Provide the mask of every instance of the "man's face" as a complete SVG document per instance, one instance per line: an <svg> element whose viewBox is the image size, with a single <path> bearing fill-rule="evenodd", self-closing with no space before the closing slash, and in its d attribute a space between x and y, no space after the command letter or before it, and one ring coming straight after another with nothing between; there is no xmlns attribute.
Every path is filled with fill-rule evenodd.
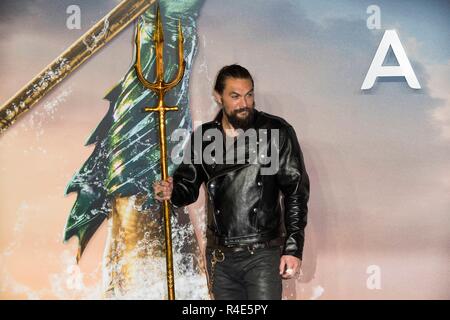
<svg viewBox="0 0 450 320"><path fill-rule="evenodd" d="M246 129L250 127L253 121L254 113L254 92L252 82L250 79L231 78L227 78L225 82L225 87L221 95L215 91L215 96L218 103L223 106L224 115L232 126L236 129Z"/></svg>

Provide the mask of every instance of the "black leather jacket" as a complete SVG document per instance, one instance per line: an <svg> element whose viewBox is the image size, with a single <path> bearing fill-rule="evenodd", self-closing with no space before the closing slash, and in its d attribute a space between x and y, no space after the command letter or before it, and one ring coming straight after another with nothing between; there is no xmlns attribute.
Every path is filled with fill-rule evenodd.
<svg viewBox="0 0 450 320"><path fill-rule="evenodd" d="M272 174L262 174L264 168L268 169L268 164L249 161L249 155L253 152L247 140L245 146L245 163L220 163L215 157L214 161L199 161L199 156L211 142L208 138L215 140L209 137L194 145L194 135L212 132L209 129L222 131L221 124L222 110L215 120L204 124L193 133L185 153L186 161L179 166L173 175L174 187L171 199L172 204L178 207L189 205L197 200L201 183L206 184L208 194L207 215L207 246L221 245L230 246L266 242L281 238L283 246L283 254L296 256L301 259L304 242L304 231L307 221L307 204L309 197L309 181L300 147L293 127L281 118L255 110L254 126L258 143L265 131L269 133L267 141L276 136L270 129L278 129L278 144L269 145L269 156L275 151L279 154L279 170ZM235 154L239 153L237 143L234 142Z"/></svg>

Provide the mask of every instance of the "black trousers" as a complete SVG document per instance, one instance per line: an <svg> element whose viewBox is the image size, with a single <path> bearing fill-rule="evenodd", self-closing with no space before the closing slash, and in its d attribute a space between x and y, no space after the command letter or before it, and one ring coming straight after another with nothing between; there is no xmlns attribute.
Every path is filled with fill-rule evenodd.
<svg viewBox="0 0 450 320"><path fill-rule="evenodd" d="M212 291L216 300L281 300L282 294L282 280L279 274L280 252L280 247L254 249L253 253L247 250L231 253L224 253L224 258L222 262L217 262L212 269L212 262L213 249L208 248L206 253L208 270L212 287Z"/></svg>

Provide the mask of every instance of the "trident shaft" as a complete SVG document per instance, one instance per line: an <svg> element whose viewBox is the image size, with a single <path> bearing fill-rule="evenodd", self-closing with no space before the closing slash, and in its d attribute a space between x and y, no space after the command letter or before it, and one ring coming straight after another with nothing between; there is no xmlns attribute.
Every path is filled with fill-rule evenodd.
<svg viewBox="0 0 450 320"><path fill-rule="evenodd" d="M156 0L124 0L103 18L98 22L64 52L45 68L34 78L2 106L0 106L0 133L7 129L10 125L16 121L19 116L28 110L54 87L113 38L131 22L142 14Z"/></svg>
<svg viewBox="0 0 450 320"><path fill-rule="evenodd" d="M168 111L178 111L178 106L169 107L164 105L164 97L166 93L177 85L183 77L185 68L185 62L183 58L183 36L181 28L181 22L178 23L178 53L179 67L175 79L168 83L164 82L164 74L163 51L164 42L163 35L163 28L161 20L159 5L157 9L155 32L154 35L156 59L156 80L154 83L150 82L143 76L140 58L140 27L138 26L136 38L136 58L135 69L139 80L146 88L155 92L158 96L158 105L155 107L146 107L143 111L152 112L159 112L159 124L161 164L162 180L168 179L166 140L165 113ZM175 300L175 291L172 247L171 226L168 200L163 200L164 218L164 223L166 250L166 262L167 276L168 296L169 300Z"/></svg>

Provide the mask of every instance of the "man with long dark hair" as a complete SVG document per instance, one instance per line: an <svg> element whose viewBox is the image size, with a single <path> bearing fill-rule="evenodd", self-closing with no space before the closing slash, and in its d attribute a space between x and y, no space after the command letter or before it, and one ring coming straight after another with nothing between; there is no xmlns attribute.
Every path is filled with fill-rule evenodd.
<svg viewBox="0 0 450 320"><path fill-rule="evenodd" d="M207 190L207 244L206 254L210 288L215 299L281 299L282 278L292 278L299 270L302 258L309 194L309 181L300 147L293 127L283 119L255 109L254 82L248 70L238 65L230 65L222 68L218 74L214 89L214 96L221 109L215 119L200 126L192 135L184 156L184 160L176 170L173 176L166 181L159 181L154 184L155 199L160 200L170 200L175 207L187 206L197 200L200 186L205 183ZM284 199L281 206L280 197Z"/></svg>

